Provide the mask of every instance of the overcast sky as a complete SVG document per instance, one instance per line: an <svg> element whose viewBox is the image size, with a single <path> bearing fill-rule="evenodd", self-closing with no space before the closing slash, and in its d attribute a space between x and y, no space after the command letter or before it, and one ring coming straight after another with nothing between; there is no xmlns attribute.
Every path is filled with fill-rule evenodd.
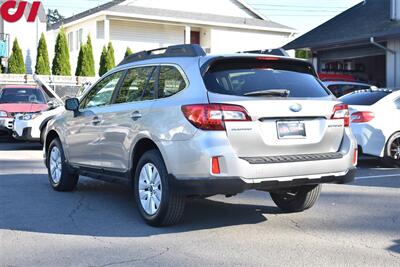
<svg viewBox="0 0 400 267"><path fill-rule="evenodd" d="M301 1L295 0L245 0L250 4L270 19L280 23L297 29L300 34L304 33L319 25L361 1L362 0L305 0ZM106 0L43 0L46 9L49 8L53 9L57 8L62 15L67 16L73 15L106 2L109 2Z"/></svg>

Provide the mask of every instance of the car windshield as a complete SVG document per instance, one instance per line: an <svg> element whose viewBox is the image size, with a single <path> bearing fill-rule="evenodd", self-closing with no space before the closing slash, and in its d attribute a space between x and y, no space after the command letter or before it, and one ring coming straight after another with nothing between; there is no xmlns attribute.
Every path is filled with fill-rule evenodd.
<svg viewBox="0 0 400 267"><path fill-rule="evenodd" d="M228 95L244 96L273 97L294 97L307 98L326 97L330 94L315 76L312 67L306 63L281 59L265 60L262 58L237 58L235 59L228 59L219 61L213 64L205 75L204 80L207 89L211 92ZM275 92L281 92L284 90L289 94L278 94ZM268 94L269 89L272 93Z"/></svg>
<svg viewBox="0 0 400 267"><path fill-rule="evenodd" d="M25 103L42 104L46 104L46 102L45 98L43 94L39 89L29 88L5 88L1 90L0 91L0 104L11 103Z"/></svg>
<svg viewBox="0 0 400 267"><path fill-rule="evenodd" d="M374 92L368 91L370 92L362 92L352 93L344 96L340 98L339 99L346 104L351 105L372 105L376 103L383 98L387 96L392 92L388 91L378 91Z"/></svg>

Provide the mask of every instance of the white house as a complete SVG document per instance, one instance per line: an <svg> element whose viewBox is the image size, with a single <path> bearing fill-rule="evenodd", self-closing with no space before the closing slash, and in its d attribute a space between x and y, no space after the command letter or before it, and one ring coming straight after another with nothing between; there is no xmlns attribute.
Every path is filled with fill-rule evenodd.
<svg viewBox="0 0 400 267"><path fill-rule="evenodd" d="M232 52L280 47L289 41L295 32L292 28L276 23L268 19L241 0L115 0L76 15L51 26L47 34L49 47L53 47L56 36L61 26L65 28L68 40L71 57L71 64L74 72L81 42L86 42L86 37L89 33L92 38L94 55L98 69L101 51L103 46L112 41L115 51L116 62L121 61L128 46L135 52L184 43L191 43L200 44L209 53ZM50 51L50 58L52 58L53 51Z"/></svg>
<svg viewBox="0 0 400 267"><path fill-rule="evenodd" d="M28 23L27 18L29 15L31 4L29 3L25 10L24 15L19 21L12 23L5 21L0 15L0 57L4 58L8 58L10 56L13 42L16 37L23 54L27 72L29 74L33 73L36 63L36 59L37 47L41 34L46 32L46 13L42 4L40 8L35 22ZM0 6L4 1L0 0Z"/></svg>

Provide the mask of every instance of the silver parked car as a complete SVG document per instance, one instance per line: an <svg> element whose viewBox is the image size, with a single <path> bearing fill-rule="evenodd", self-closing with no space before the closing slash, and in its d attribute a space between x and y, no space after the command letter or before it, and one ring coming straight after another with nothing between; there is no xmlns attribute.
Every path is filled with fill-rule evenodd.
<svg viewBox="0 0 400 267"><path fill-rule="evenodd" d="M304 61L282 57L248 54L220 55L206 55L200 46L193 45L179 45L132 55L94 84L81 99L67 99L66 111L49 122L46 131L46 139L44 148L51 186L57 191L69 191L76 187L80 175L111 181L120 180L132 182L138 210L148 224L156 226L174 224L181 220L187 196L206 197L218 194L231 196L249 189L254 189L269 192L277 206L288 212L298 212L311 208L319 197L322 183L348 183L354 179L357 156L357 145L349 127L349 113L347 105L340 103L319 81L312 65Z"/></svg>

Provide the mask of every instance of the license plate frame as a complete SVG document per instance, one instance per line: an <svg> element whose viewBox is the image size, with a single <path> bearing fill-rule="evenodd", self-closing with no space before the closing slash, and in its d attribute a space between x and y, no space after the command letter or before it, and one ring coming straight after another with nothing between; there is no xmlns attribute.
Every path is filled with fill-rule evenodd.
<svg viewBox="0 0 400 267"><path fill-rule="evenodd" d="M279 139L303 139L307 138L306 127L306 125L304 121L278 121L276 122L277 134Z"/></svg>

